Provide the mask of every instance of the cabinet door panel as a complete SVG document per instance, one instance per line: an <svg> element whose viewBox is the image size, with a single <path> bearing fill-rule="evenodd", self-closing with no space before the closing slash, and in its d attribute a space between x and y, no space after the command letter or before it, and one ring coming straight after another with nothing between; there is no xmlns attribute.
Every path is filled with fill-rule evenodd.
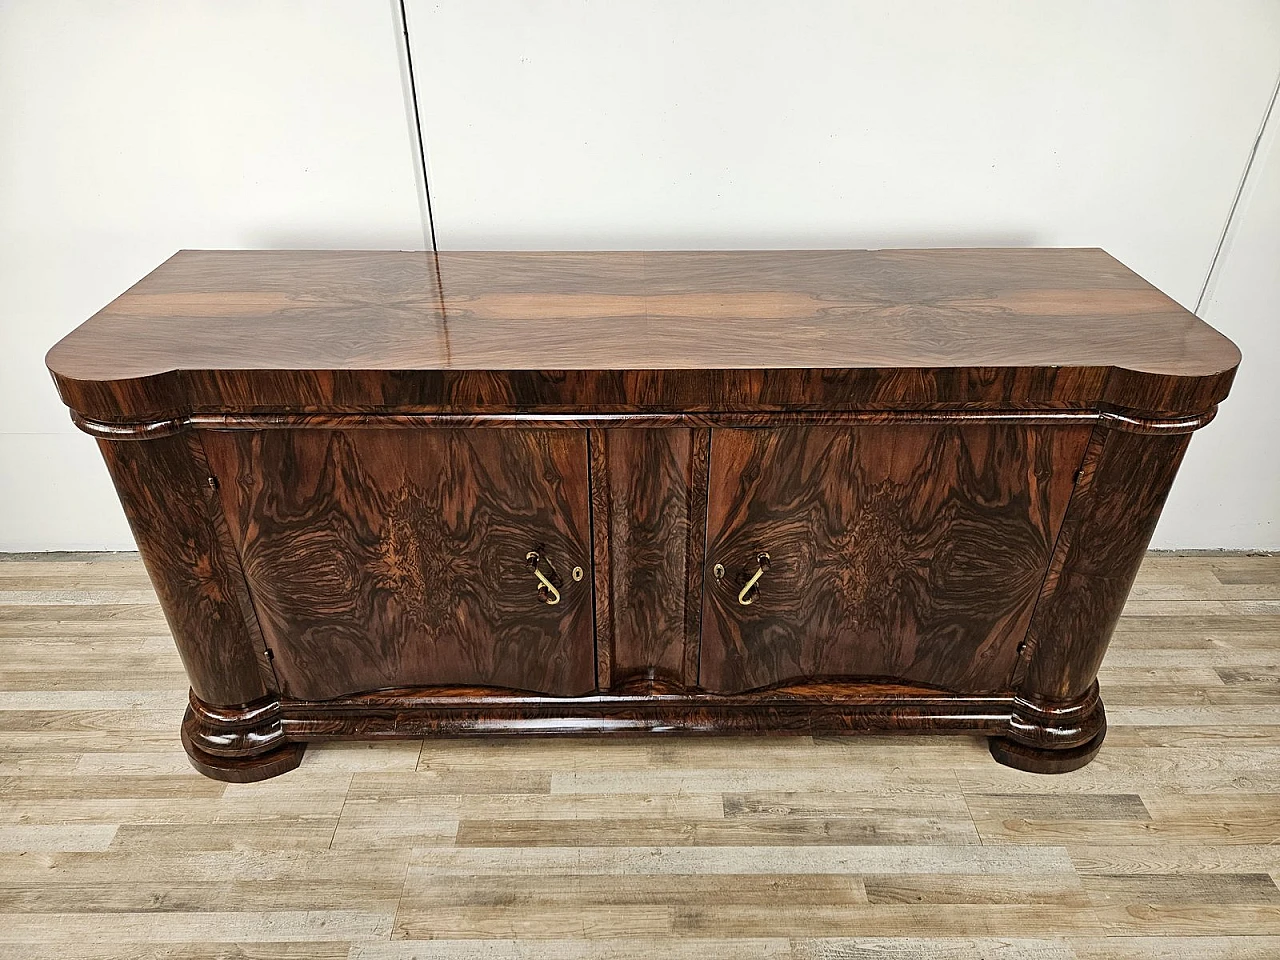
<svg viewBox="0 0 1280 960"><path fill-rule="evenodd" d="M589 508L585 431L328 429L207 432L204 439L249 588L284 694L297 698L318 699L391 687L480 683L566 696L594 689L594 648L589 575L573 580L574 566L589 570ZM526 555L538 551L542 568L561 593L559 604L545 603Z"/></svg>
<svg viewBox="0 0 1280 960"><path fill-rule="evenodd" d="M894 424L712 430L700 684L713 692L735 692L811 677L887 678L970 692L994 692L1007 687L1088 439L1090 427ZM769 561L747 606L738 597L767 552Z"/></svg>

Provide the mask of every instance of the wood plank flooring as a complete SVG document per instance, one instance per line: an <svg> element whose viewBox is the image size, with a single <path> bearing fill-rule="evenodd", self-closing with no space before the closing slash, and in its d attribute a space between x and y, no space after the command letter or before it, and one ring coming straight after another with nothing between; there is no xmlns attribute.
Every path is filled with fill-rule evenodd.
<svg viewBox="0 0 1280 960"><path fill-rule="evenodd" d="M311 747L300 770L258 785L226 785L192 772L176 738L184 703L184 675L141 565L132 554L0 558L0 958L349 958L361 960L657 957L678 960L1177 960L1280 957L1280 556L1150 556L1102 671L1111 732L1096 762L1073 775L1038 777L997 766L981 740L968 738L694 739L651 741L441 741Z"/></svg>

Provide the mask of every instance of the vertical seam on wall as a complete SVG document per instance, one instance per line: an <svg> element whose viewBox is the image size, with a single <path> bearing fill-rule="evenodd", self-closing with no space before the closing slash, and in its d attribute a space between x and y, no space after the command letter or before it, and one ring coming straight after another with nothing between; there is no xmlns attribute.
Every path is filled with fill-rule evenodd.
<svg viewBox="0 0 1280 960"><path fill-rule="evenodd" d="M1267 129L1280 89L1280 76L1278 74L1269 101L1247 159L1207 272L1193 311L1199 317L1221 254L1231 230L1241 198L1253 168L1254 163Z"/></svg>
<svg viewBox="0 0 1280 960"><path fill-rule="evenodd" d="M409 93L412 104L419 159L431 246L433 252L438 252L438 247L429 185L425 147L416 79L413 62L405 2L405 0L397 0L404 43L405 60L407 69Z"/></svg>

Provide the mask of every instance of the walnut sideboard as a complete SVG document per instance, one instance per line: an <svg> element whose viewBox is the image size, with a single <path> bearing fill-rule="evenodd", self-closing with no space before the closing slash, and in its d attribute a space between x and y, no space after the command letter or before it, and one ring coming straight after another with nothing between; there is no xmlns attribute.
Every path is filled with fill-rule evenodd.
<svg viewBox="0 0 1280 960"><path fill-rule="evenodd" d="M53 347L46 361L78 427L97 438L192 684L181 739L197 770L221 780L258 780L295 768L310 740L444 735L939 731L985 735L997 761L1036 773L1074 770L1096 755L1107 726L1095 676L1191 433L1211 420L1240 360L1235 345L1099 249L965 250L568 253L490 253L182 251Z"/></svg>

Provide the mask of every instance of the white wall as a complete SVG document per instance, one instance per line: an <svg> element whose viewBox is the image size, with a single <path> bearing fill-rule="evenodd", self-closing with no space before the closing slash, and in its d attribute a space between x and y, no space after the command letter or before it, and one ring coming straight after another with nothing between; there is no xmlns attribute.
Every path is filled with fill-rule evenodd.
<svg viewBox="0 0 1280 960"><path fill-rule="evenodd" d="M417 157L403 97L394 18L389 4L364 0L211 2L135 0L64 2L0 2L0 550L132 548L131 537L94 443L73 428L45 370L42 356L55 341L181 247L423 247L415 174Z"/></svg>
<svg viewBox="0 0 1280 960"><path fill-rule="evenodd" d="M1280 104L1273 110L1200 315L1235 340L1244 357L1229 399L1222 405L1217 421L1194 437L1157 532L1157 545L1225 546L1261 549L1280 549Z"/></svg>
<svg viewBox="0 0 1280 960"><path fill-rule="evenodd" d="M1102 245L1185 304L1194 307L1280 69L1280 3L1123 0L1076 3L702 0L698 2L408 2L440 247L711 247L1015 244ZM424 236L393 1L283 0L58 3L12 0L0 6L0 550L127 548L131 540L92 442L72 429L42 366L46 347L181 246L424 246ZM1275 413L1280 404L1276 319L1280 189L1279 110L1250 180L1203 312L1246 351L1235 394L1213 426L1197 437L1157 536L1157 546L1280 547Z"/></svg>
<svg viewBox="0 0 1280 960"><path fill-rule="evenodd" d="M411 0L409 21L422 98L433 207L440 247L682 247L1022 245L1102 246L1189 308L1194 309L1280 71L1280 3L1188 0L1077 0L1073 2L814 0L802 3L725 0L571 3L510 0L480 4ZM1236 339L1246 356L1235 390L1212 427L1196 437L1153 544L1158 547L1280 548L1278 321L1280 157L1258 160L1230 247L1221 258L1207 317Z"/></svg>

